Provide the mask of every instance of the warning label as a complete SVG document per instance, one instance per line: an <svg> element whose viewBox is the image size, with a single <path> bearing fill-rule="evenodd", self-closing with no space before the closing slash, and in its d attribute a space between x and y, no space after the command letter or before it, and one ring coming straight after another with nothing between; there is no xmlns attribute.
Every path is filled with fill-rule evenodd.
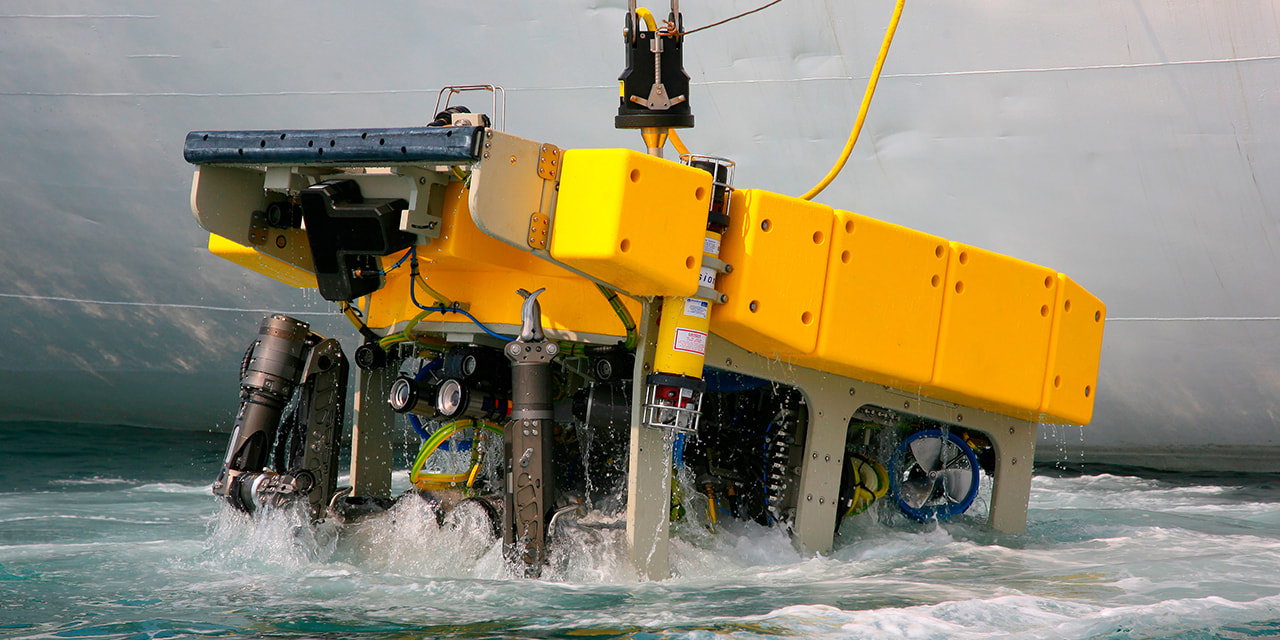
<svg viewBox="0 0 1280 640"><path fill-rule="evenodd" d="M704 332L676 327L673 349L676 351L700 355L705 355L707 334Z"/></svg>

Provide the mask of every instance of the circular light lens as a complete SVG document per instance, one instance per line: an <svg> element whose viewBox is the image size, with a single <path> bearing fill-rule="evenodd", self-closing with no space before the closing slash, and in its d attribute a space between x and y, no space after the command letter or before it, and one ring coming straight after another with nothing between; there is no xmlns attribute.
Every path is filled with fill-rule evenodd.
<svg viewBox="0 0 1280 640"><path fill-rule="evenodd" d="M464 390L460 382L455 379L450 379L441 384L436 404L437 411L445 417L454 417L461 413L464 402Z"/></svg>
<svg viewBox="0 0 1280 640"><path fill-rule="evenodd" d="M398 378L393 384L389 393L388 401L393 410L403 413L409 409L414 402L414 392L409 380L404 378Z"/></svg>

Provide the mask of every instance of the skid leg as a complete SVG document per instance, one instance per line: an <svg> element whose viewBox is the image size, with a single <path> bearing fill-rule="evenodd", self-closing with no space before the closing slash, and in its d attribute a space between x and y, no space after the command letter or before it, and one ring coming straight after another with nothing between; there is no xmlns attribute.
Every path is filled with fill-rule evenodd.
<svg viewBox="0 0 1280 640"><path fill-rule="evenodd" d="M393 441L394 413L387 401L389 386L392 378L390 369L385 367L377 370L358 369L358 382L354 406L355 410L350 472L354 496L391 498L391 472Z"/></svg>
<svg viewBox="0 0 1280 640"><path fill-rule="evenodd" d="M653 353L656 342L658 315L653 304L646 300L643 305L639 330L641 339L637 349L632 391L631 424L628 476L627 537L633 561L641 575L649 579L663 579L669 576L669 534L672 450L672 443L663 430L647 427L642 424L645 378L652 369Z"/></svg>
<svg viewBox="0 0 1280 640"><path fill-rule="evenodd" d="M825 553L831 550L833 542L849 415L840 411L839 398L828 398L824 387L804 388L810 413L797 498L794 526L794 542L801 551L808 553ZM844 404L846 409L848 404L846 391Z"/></svg>
<svg viewBox="0 0 1280 640"><path fill-rule="evenodd" d="M1022 421L1009 420L1010 425L1005 429L992 429L988 434L992 440L996 455L995 481L988 521L992 528L1007 533L1019 534L1025 532L1038 424Z"/></svg>

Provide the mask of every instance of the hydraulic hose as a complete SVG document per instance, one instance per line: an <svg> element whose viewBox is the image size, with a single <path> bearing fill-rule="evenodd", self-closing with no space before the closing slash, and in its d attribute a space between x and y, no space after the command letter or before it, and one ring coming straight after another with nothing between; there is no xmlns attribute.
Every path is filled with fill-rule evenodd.
<svg viewBox="0 0 1280 640"><path fill-rule="evenodd" d="M471 474L467 472L460 474L423 474L419 472L426 461L447 439L463 429L474 426L478 426L497 435L502 435L503 431L502 427L490 422L470 419L462 419L445 424L424 442L410 470L410 480L416 485L419 481L430 482L444 482L448 483L465 482Z"/></svg>
<svg viewBox="0 0 1280 640"><path fill-rule="evenodd" d="M639 340L638 331L633 318L618 296L617 293L601 284L597 283L597 288L604 296L624 326L626 333L624 345L627 350L634 349Z"/></svg>

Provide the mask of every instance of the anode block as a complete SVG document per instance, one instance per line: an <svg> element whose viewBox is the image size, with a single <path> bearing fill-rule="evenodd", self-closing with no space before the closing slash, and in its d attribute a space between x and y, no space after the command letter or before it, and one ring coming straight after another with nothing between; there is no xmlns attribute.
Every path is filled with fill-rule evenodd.
<svg viewBox="0 0 1280 640"><path fill-rule="evenodd" d="M733 271L718 278L716 289L728 296L727 303L712 306L712 331L751 351L765 355L802 356L812 352L816 344L826 282L834 212L829 206L759 190L738 190L733 193L730 208L730 226L723 235L719 257L733 267Z"/></svg>
<svg viewBox="0 0 1280 640"><path fill-rule="evenodd" d="M1048 364L1041 407L1045 419L1055 422L1082 425L1090 423L1096 395L1097 378L1106 316L1106 307L1100 300L1064 274L1057 274L1058 282Z"/></svg>
<svg viewBox="0 0 1280 640"><path fill-rule="evenodd" d="M704 171L625 149L578 149L565 151L549 251L554 259L637 296L690 296L697 291L710 198L712 176Z"/></svg>
<svg viewBox="0 0 1280 640"><path fill-rule="evenodd" d="M947 239L854 213L836 211L816 348L812 354L814 366L876 383L917 386L930 383L936 354L950 247Z"/></svg>
<svg viewBox="0 0 1280 640"><path fill-rule="evenodd" d="M940 329L932 384L943 399L959 397L962 402L1007 414L1030 417L1040 411L1058 284L1057 273L1050 269L968 245L951 242Z"/></svg>

